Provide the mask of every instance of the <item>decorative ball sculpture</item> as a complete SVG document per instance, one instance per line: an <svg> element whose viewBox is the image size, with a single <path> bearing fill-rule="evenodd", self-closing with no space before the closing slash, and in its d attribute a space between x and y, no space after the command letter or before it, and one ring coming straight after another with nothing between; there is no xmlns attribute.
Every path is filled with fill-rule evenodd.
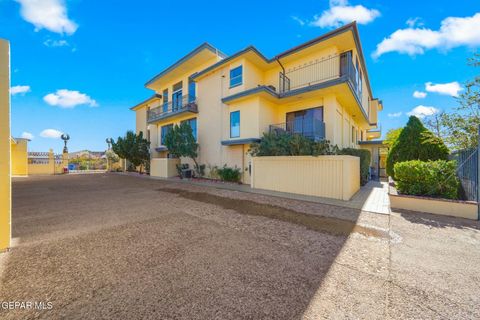
<svg viewBox="0 0 480 320"><path fill-rule="evenodd" d="M67 142L70 138L70 136L68 134L64 133L61 135L61 139L65 142L64 143L63 153L68 153Z"/></svg>
<svg viewBox="0 0 480 320"><path fill-rule="evenodd" d="M112 149L111 148L111 146L114 141L112 138L108 138L107 137L106 142L108 145L108 150Z"/></svg>

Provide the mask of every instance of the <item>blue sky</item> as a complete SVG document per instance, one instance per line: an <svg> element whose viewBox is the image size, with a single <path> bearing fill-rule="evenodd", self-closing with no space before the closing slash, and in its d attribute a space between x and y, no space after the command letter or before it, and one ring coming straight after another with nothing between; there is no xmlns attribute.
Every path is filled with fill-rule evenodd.
<svg viewBox="0 0 480 320"><path fill-rule="evenodd" d="M451 110L457 103L454 97L465 81L472 78L477 70L467 66L466 61L480 45L480 2L471 0L404 1L340 0L307 0L267 2L244 0L239 7L227 2L176 1L50 0L0 0L0 37L11 41L12 85L12 132L14 136L33 134L30 151L42 151L52 147L59 153L63 142L57 138L57 132L68 132L72 138L69 143L71 151L83 149L102 150L106 148L105 137L117 137L135 126L135 114L128 108L151 95L142 85L154 75L200 44L207 41L229 55L249 45L254 45L269 57L322 34L355 18L360 23L359 29L374 95L383 100L385 109L380 116L383 131L404 125L410 112L416 111L420 116L440 110ZM414 90L426 94L424 98L413 98Z"/></svg>

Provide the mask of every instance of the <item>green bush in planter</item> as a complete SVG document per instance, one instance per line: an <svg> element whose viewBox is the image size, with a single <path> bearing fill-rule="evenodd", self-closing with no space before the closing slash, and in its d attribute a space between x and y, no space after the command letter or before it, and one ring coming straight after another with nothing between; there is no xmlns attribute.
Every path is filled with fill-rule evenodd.
<svg viewBox="0 0 480 320"><path fill-rule="evenodd" d="M217 168L217 173L221 180L225 181L234 182L240 182L241 178L241 172L239 168L237 167L231 168L233 167L228 167L225 165L221 168Z"/></svg>
<svg viewBox="0 0 480 320"><path fill-rule="evenodd" d="M411 116L407 124L402 130L398 137L389 151L387 158L386 168L387 174L396 180L394 169L394 165L399 162L414 160L420 160L424 161L435 160L448 160L449 151L441 139L437 137L423 125L421 121L416 116Z"/></svg>
<svg viewBox="0 0 480 320"><path fill-rule="evenodd" d="M396 186L398 191L403 194L424 196L439 197L450 199L458 199L459 182L456 176L456 161L447 161L443 160L429 161L412 160L410 161L400 162L395 164L394 168L396 180Z"/></svg>
<svg viewBox="0 0 480 320"><path fill-rule="evenodd" d="M348 148L344 148L339 151L339 154L346 155L350 155L360 157L360 179L361 185L365 185L368 182L369 178L369 170L371 158L371 154L369 150L361 149Z"/></svg>

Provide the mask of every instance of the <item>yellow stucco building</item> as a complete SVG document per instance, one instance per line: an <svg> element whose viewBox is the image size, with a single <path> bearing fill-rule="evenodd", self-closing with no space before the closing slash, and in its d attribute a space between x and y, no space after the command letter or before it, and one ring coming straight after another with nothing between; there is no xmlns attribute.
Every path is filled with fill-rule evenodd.
<svg viewBox="0 0 480 320"><path fill-rule="evenodd" d="M10 247L11 231L11 165L10 161L11 157L10 116L10 95L9 91L10 85L10 50L8 41L0 39L0 252Z"/></svg>
<svg viewBox="0 0 480 320"><path fill-rule="evenodd" d="M152 97L131 108L136 112L136 130L143 133L151 142L152 159L168 158L168 150L162 143L164 135L175 125L188 120L200 145L198 162L209 166L236 166L242 169L242 182L250 184L251 172L251 161L248 151L251 143L259 140L264 132L279 131L301 134L316 140L327 140L341 148L348 147L358 148L360 142L376 136L371 132L377 128L377 113L383 109L381 102L373 96L362 50L356 23L351 23L277 55L269 59L252 46L228 56L206 43L198 47L146 83L146 87L154 91ZM168 163L163 160L154 163Z"/></svg>

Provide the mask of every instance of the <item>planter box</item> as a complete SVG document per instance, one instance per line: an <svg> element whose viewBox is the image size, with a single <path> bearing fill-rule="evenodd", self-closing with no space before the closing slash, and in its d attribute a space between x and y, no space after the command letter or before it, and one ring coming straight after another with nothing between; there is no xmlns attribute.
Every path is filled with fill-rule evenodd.
<svg viewBox="0 0 480 320"><path fill-rule="evenodd" d="M307 156L278 156L252 157L252 164L251 187L261 189L305 195L338 199L345 200L349 200L360 188L360 157L345 155L328 155L319 157Z"/></svg>
<svg viewBox="0 0 480 320"><path fill-rule="evenodd" d="M450 216L464 218L474 220L479 220L477 202L464 201L435 198L407 195L399 195L394 187L390 186L389 189L389 193L390 205L393 212L396 209L414 211L440 215Z"/></svg>
<svg viewBox="0 0 480 320"><path fill-rule="evenodd" d="M178 175L176 167L177 164L180 164L180 159L160 158L152 158L150 164L150 176L154 177L167 178L173 177Z"/></svg>

